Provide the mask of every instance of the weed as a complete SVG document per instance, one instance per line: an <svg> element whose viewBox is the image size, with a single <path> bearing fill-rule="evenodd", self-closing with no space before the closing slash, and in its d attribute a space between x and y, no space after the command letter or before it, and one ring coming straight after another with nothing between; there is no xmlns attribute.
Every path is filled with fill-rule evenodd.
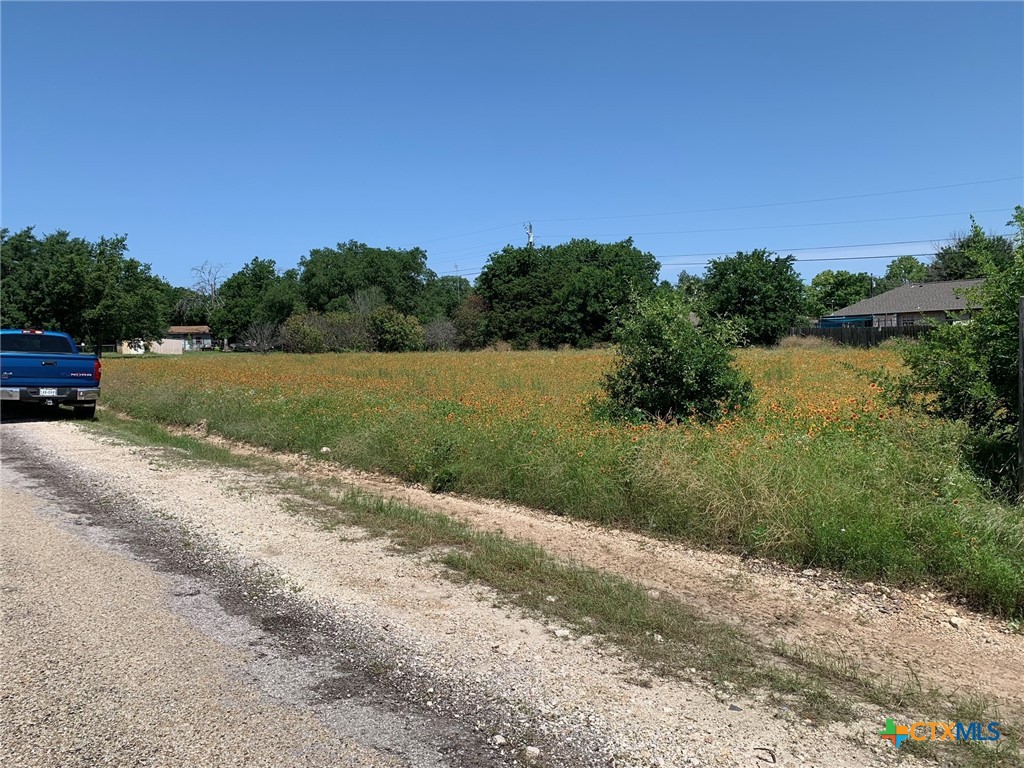
<svg viewBox="0 0 1024 768"><path fill-rule="evenodd" d="M962 464L967 439L962 427L887 406L861 373L900 366L892 350L858 350L813 344L781 349L740 351L737 362L755 383L758 404L748 413L727 413L713 428L687 422L676 425L611 425L590 420L587 408L613 358L608 352L438 353L383 356L360 354L297 356L190 356L179 359L113 360L105 370L105 402L131 416L180 425L204 424L215 433L271 449L319 455L321 446L331 446L331 460L421 483L434 490L505 499L597 522L667 537L682 537L708 547L753 554L804 567L827 567L858 578L899 585L933 582L982 608L1008 617L1024 615L1024 520L1016 509L993 501Z"/></svg>
<svg viewBox="0 0 1024 768"><path fill-rule="evenodd" d="M626 680L642 688L653 687L654 675L700 680L719 688L742 694L765 690L771 702L791 706L800 716L819 722L855 717L855 705L864 701L891 712L911 710L932 713L940 719L987 720L996 715L988 700L964 695L949 701L935 690L925 689L915 669L909 668L903 674L881 679L864 672L856 661L839 651L834 655L782 643L767 647L743 631L709 619L666 594L654 599L644 587L621 577L554 558L536 546L472 528L468 524L354 490L337 481L295 479L257 457L235 457L219 452L207 453L203 445L191 438L174 438L165 434L156 442L176 445L189 460L199 453L244 469L263 468L265 477L284 493L289 512L308 516L327 531L352 525L403 548L406 553L420 553L449 568L454 580L481 583L495 590L497 607L511 605L619 647L637 662L642 672ZM1020 765L1017 730L1001 722L1006 738L997 750L974 746L958 751L959 761L969 766ZM140 440L139 435L165 431L122 420L111 420L95 428ZM252 577L277 589L284 585L277 576L254 566ZM908 751L933 755L927 745L914 743ZM781 621L798 621L796 613L779 616ZM387 670L381 666L370 671L383 675Z"/></svg>

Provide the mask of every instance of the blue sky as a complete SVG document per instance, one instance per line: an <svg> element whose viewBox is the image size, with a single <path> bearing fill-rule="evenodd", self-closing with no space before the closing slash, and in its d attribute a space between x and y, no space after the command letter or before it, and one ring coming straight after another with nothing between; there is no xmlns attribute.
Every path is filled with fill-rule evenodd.
<svg viewBox="0 0 1024 768"><path fill-rule="evenodd" d="M606 241L629 236L664 263L662 277L673 280L681 268L698 274L709 257L762 246L798 257L798 269L806 279L826 268L883 273L887 259L844 258L933 252L933 242L969 225L968 211L987 229L1002 232L1015 204L1024 203L1024 3L20 3L0 5L2 28L2 224L13 231L32 224L40 234L60 228L88 238L127 233L131 254L177 285L191 284L190 268L203 262L223 264L228 275L257 255L291 268L308 250L354 239L379 247L424 247L435 272L474 277L490 252L525 240L522 223L532 221L540 245L584 236Z"/></svg>

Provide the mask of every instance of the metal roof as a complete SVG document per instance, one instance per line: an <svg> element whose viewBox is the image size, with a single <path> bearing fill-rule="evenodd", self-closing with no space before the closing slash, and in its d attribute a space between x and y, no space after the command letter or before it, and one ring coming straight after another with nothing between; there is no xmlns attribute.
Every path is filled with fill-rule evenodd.
<svg viewBox="0 0 1024 768"><path fill-rule="evenodd" d="M942 311L953 312L965 310L972 306L964 295L967 289L983 284L983 279L912 283L898 287L835 311L828 317L843 317L853 315L877 315L922 312Z"/></svg>

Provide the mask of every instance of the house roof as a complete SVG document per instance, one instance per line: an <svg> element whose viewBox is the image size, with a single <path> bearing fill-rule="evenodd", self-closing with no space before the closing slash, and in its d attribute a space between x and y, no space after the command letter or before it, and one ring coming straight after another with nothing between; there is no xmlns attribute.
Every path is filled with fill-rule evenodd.
<svg viewBox="0 0 1024 768"><path fill-rule="evenodd" d="M191 325L187 326L170 326L167 333L171 335L206 334L210 334L210 328L206 325Z"/></svg>
<svg viewBox="0 0 1024 768"><path fill-rule="evenodd" d="M984 283L983 279L912 283L895 288L873 297L868 298L833 312L829 317L842 317L854 315L876 315L939 311L953 312L967 310L970 305L964 294L965 290Z"/></svg>

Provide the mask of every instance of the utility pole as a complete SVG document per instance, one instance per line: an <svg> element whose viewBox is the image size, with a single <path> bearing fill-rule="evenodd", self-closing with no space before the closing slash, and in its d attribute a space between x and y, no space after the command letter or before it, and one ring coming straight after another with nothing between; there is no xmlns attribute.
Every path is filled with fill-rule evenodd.
<svg viewBox="0 0 1024 768"><path fill-rule="evenodd" d="M528 246L534 246L534 237L532 223L528 222L524 224L524 229L526 230L528 237Z"/></svg>

